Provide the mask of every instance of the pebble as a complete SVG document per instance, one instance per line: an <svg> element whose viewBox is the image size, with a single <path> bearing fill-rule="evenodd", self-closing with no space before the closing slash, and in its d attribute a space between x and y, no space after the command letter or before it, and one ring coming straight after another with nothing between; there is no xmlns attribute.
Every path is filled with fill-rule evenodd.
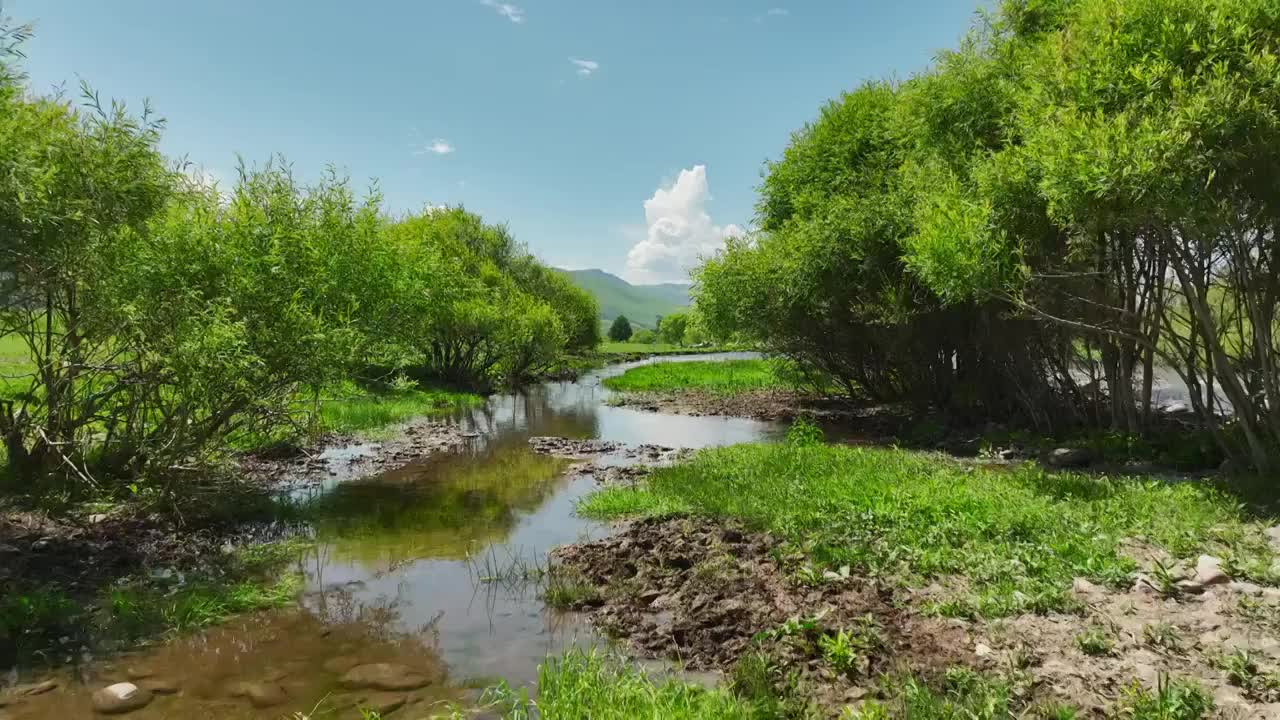
<svg viewBox="0 0 1280 720"><path fill-rule="evenodd" d="M129 682L122 682L105 687L94 692L91 697L92 706L95 711L104 714L121 714L142 708L151 702L154 694Z"/></svg>
<svg viewBox="0 0 1280 720"><path fill-rule="evenodd" d="M989 645L982 643L978 643L975 647L975 655L978 657L986 657L992 654L993 650Z"/></svg>

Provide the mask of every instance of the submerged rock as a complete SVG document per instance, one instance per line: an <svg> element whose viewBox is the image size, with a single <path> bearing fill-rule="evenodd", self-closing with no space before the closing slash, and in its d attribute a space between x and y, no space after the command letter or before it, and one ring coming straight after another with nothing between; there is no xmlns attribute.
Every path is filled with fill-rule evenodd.
<svg viewBox="0 0 1280 720"><path fill-rule="evenodd" d="M144 680L139 683L140 687L153 693L159 695L166 695L175 694L180 691L180 685L175 681L171 679L158 677L151 677Z"/></svg>
<svg viewBox="0 0 1280 720"><path fill-rule="evenodd" d="M373 712L381 716L387 715L404 706L408 698L402 694L390 692L381 692L373 694L362 702L358 704L361 709Z"/></svg>
<svg viewBox="0 0 1280 720"><path fill-rule="evenodd" d="M265 682L261 683L243 683L244 695L248 698L253 706L259 708L266 708L275 706L287 702L288 696L284 689L277 682Z"/></svg>
<svg viewBox="0 0 1280 720"><path fill-rule="evenodd" d="M341 655L329 659L323 663L323 669L328 672L336 674L340 674L345 673L354 667L359 664L359 659L349 655Z"/></svg>
<svg viewBox="0 0 1280 720"><path fill-rule="evenodd" d="M393 663L375 663L355 666L341 678L342 685L351 689L369 688L388 691L409 690L424 687L432 682L432 678L407 666Z"/></svg>
<svg viewBox="0 0 1280 720"><path fill-rule="evenodd" d="M94 692L91 698L93 708L96 712L104 714L120 714L130 712L144 707L152 701L154 695L149 691L128 682L121 682L106 687Z"/></svg>

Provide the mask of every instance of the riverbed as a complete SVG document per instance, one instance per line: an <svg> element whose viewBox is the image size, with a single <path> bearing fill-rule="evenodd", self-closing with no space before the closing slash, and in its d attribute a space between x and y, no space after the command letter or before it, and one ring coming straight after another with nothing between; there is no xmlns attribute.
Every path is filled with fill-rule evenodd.
<svg viewBox="0 0 1280 720"><path fill-rule="evenodd" d="M780 423L729 417L693 417L611 406L601 379L655 361L747 359L752 352L713 355L671 356L608 367L571 382L546 383L515 394L493 396L481 407L458 409L450 419L466 439L463 450L431 456L355 481L340 474L304 492L317 493L328 511L313 527L315 543L296 562L305 584L296 607L238 618L221 626L116 657L82 657L53 674L21 678L24 683L57 683L55 687L0 707L0 718L48 720L91 716L91 693L106 685L127 680L150 690L155 699L126 717L276 718L298 712L334 717L360 717L355 706L408 704L405 714L426 715L450 702L471 703L480 689L502 679L516 687L534 683L540 661L569 647L602 642L577 616L545 607L536 582L523 582L514 569L537 569L553 547L605 535L609 528L577 517L575 503L597 485L569 460L533 453L528 440L540 435L679 448L698 448L778 438L785 430ZM433 681L425 687L407 692L352 688L342 680L352 667L384 663ZM334 449L331 459L377 452L375 442ZM632 460L619 453L596 462L626 464Z"/></svg>

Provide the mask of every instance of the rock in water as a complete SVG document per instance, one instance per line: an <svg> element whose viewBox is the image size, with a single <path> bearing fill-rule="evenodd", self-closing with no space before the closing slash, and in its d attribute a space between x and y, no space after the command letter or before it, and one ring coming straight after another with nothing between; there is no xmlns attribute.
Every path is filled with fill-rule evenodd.
<svg viewBox="0 0 1280 720"><path fill-rule="evenodd" d="M128 682L121 682L106 687L94 692L91 698L92 704L95 711L104 714L121 714L142 708L151 702L153 696L151 692Z"/></svg>
<svg viewBox="0 0 1280 720"><path fill-rule="evenodd" d="M287 699L287 694L279 684L274 682L267 682L263 683L245 683L243 687L245 693L254 707L261 708L272 707L284 703Z"/></svg>
<svg viewBox="0 0 1280 720"><path fill-rule="evenodd" d="M1086 466L1092 461L1092 455L1089 450L1081 448L1057 448L1049 453L1047 461L1050 466L1062 468L1077 468Z"/></svg>
<svg viewBox="0 0 1280 720"><path fill-rule="evenodd" d="M390 663L375 663L356 666L347 672L341 679L342 686L352 689L371 688L388 691L400 691L416 689L430 684L431 679L407 666Z"/></svg>
<svg viewBox="0 0 1280 720"><path fill-rule="evenodd" d="M373 712L380 716L388 715L405 705L407 699L405 695L391 692L380 692L372 695L366 700L358 704L361 709Z"/></svg>

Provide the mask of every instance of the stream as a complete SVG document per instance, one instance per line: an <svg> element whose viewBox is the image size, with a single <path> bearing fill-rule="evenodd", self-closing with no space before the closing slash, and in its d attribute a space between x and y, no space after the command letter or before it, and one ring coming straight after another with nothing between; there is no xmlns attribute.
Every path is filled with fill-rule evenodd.
<svg viewBox="0 0 1280 720"><path fill-rule="evenodd" d="M534 683L540 661L568 647L602 642L577 616L545 608L536 584L500 574L540 565L554 546L603 535L608 527L575 516L575 503L597 486L593 477L572 472L571 461L533 453L527 441L533 436L559 436L681 448L698 448L777 438L785 429L780 424L739 418L679 416L610 406L601 379L650 362L757 358L753 353L665 357L606 367L572 382L550 382L512 395L495 395L480 407L457 410L452 418L470 437L465 451L429 456L387 472L357 480L328 482L315 489L332 511L314 526L315 544L297 562L306 582L296 607L242 616L218 627L119 656L88 660L35 680L54 680L58 687L0 709L0 720L90 718L92 691L115 682L130 681L156 691L152 701L126 718L281 718L299 712L318 717L360 718L356 705L409 706L393 716L425 717L449 702L466 703L500 678L517 687ZM411 692L349 692L338 681L353 665L392 662L434 682ZM332 450L338 454L371 452L373 443ZM619 455L597 463L628 462Z"/></svg>

